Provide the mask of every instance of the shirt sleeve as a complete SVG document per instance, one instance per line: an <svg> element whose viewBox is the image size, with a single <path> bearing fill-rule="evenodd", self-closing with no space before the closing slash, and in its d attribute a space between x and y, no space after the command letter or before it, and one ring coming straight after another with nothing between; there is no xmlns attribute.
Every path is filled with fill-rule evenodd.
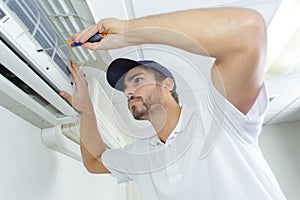
<svg viewBox="0 0 300 200"><path fill-rule="evenodd" d="M134 178L133 174L130 173L125 170L124 169L121 165L117 164L121 162L113 162L117 159L121 159L120 160L124 159L124 156L122 159L122 152L123 152L121 148L117 149L107 149L102 155L101 160L104 166L111 172L112 176L116 178L116 179L119 184L122 183L129 181L134 180Z"/></svg>
<svg viewBox="0 0 300 200"><path fill-rule="evenodd" d="M251 108L246 115L241 112L230 102L221 94L217 90L214 85L211 79L211 74L209 74L209 78L207 80L207 93L203 96L202 107L206 114L211 115L211 123L215 124L212 126L217 126L226 131L221 131L231 134L233 134L244 143L251 143L256 142L257 138L261 131L262 125L268 106L268 100L267 93L266 84L264 83L254 103ZM207 115L205 116L202 115L202 118L207 118Z"/></svg>

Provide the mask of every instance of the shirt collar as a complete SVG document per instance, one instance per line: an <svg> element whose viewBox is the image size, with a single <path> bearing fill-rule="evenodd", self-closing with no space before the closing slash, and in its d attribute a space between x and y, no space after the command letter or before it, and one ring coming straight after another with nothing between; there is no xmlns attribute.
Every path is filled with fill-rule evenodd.
<svg viewBox="0 0 300 200"><path fill-rule="evenodd" d="M175 135L178 134L182 133L185 129L187 125L190 120L191 117L195 110L195 107L190 107L186 105L183 105L181 108L181 113L178 122L176 126L170 135L169 134L168 140L177 136ZM154 146L163 145L164 145L161 141L159 137L156 134L150 138L149 139L149 143Z"/></svg>

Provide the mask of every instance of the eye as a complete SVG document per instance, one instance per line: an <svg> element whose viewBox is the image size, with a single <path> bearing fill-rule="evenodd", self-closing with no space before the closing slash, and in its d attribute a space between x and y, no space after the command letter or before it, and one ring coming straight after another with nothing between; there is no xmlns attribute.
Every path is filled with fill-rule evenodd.
<svg viewBox="0 0 300 200"><path fill-rule="evenodd" d="M138 84L139 83L144 79L140 77L138 77L134 79L134 83Z"/></svg>

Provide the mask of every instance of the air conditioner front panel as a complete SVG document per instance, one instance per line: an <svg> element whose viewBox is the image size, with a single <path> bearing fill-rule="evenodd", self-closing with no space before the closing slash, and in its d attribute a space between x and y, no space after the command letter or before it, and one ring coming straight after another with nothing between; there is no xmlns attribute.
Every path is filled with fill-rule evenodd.
<svg viewBox="0 0 300 200"><path fill-rule="evenodd" d="M0 105L5 108L9 110L18 116L32 124L40 128L49 128L54 126L54 125L46 120L42 117L26 107L21 103L16 100L15 97L12 97L5 93L0 90ZM4 78L0 76L0 83L3 84L3 83L1 80Z"/></svg>
<svg viewBox="0 0 300 200"><path fill-rule="evenodd" d="M35 91L48 101L58 110L65 116L75 116L79 114L64 100L47 84L33 71L17 56L0 40L0 60L1 64L9 70L16 76L18 77L28 85Z"/></svg>
<svg viewBox="0 0 300 200"><path fill-rule="evenodd" d="M25 30L29 27L26 27L17 20L16 17L13 17L13 12L11 16L9 12L3 4L1 7L2 12L6 15L0 22L0 33L1 39L7 43L10 47L12 49L18 53L26 62L28 62L33 69L40 76L52 87L57 91L66 91L71 94L73 94L75 89L71 78L66 65L69 61L68 56L61 53L61 49L52 50L52 56L51 58L47 52L37 52L37 49L41 48L40 43L39 45L30 33ZM38 36L38 32L36 32L34 36ZM53 63L56 59L57 63ZM60 63L60 66L56 64Z"/></svg>

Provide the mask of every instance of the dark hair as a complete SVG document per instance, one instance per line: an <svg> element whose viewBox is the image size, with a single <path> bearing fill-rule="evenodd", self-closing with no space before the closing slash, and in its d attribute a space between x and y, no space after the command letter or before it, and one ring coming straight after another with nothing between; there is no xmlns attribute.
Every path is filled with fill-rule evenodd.
<svg viewBox="0 0 300 200"><path fill-rule="evenodd" d="M152 69L142 65L139 65L141 66L137 66L151 72L155 75L156 82L157 80L159 83L163 82L163 79L164 81L167 77L160 72L154 69ZM175 91L174 89L170 91L171 94L177 104L179 104L179 97L177 91L176 93L176 89ZM173 81L175 81L174 79Z"/></svg>

